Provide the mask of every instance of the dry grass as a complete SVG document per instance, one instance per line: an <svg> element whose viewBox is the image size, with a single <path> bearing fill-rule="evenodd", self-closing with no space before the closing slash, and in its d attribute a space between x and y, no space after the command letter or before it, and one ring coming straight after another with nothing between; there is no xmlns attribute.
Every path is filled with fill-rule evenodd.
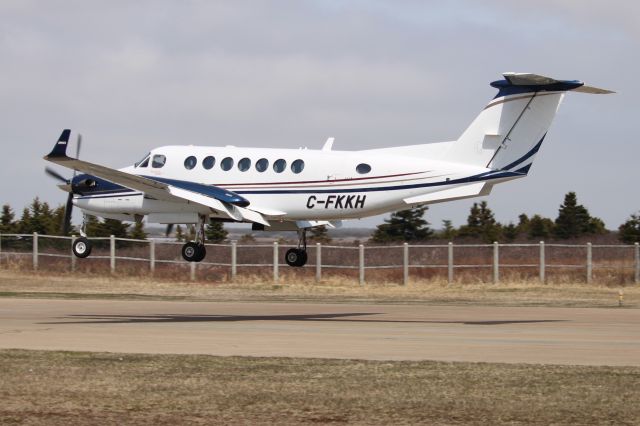
<svg viewBox="0 0 640 426"><path fill-rule="evenodd" d="M150 424L337 424L638 424L640 420L640 386L640 367L595 367L426 362L379 362L371 361L159 355L139 355L6 350L0 352L0 397L0 423L37 425Z"/></svg>
<svg viewBox="0 0 640 426"><path fill-rule="evenodd" d="M624 307L640 307L640 286L620 288L569 282L562 284L543 285L533 281L521 281L497 284L456 284L449 286L445 281L433 280L414 281L405 287L394 283L378 283L361 286L350 279L338 276L329 278L320 283L315 283L312 278L300 279L297 275L284 273L279 284L275 285L259 276L243 275L234 282L223 280L216 282L195 282L143 277L75 276L67 274L51 274L0 270L0 295L28 297L117 298L133 299L138 298L231 301L235 300L294 301L307 300L317 302L371 302L453 304L473 304L527 306L558 306L607 307L618 306L619 291L624 290Z"/></svg>

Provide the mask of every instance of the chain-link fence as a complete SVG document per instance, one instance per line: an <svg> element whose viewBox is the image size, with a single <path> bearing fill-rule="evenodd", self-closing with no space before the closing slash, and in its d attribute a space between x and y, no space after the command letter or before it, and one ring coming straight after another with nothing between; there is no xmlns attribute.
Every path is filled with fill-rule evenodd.
<svg viewBox="0 0 640 426"><path fill-rule="evenodd" d="M253 275L279 282L282 268L300 275L314 276L317 283L329 275L339 275L363 285L367 282L395 282L406 285L412 280L430 280L437 279L449 282L472 283L531 280L543 282L597 282L607 284L640 284L640 245L550 244L542 242L536 244L429 244L379 246L361 245L356 246L315 244L308 246L308 262L304 268L289 268L284 262L286 250L294 246L283 244L239 244L235 241L225 244L206 244L207 256L203 262L186 263L181 256L181 243L159 239L139 240L110 237L104 238L92 238L93 248L92 255L85 259L78 259L72 254L71 247L74 238L33 234L0 234L0 266L46 271L82 273L106 273L122 275L153 275L166 278L198 280L233 280L239 275Z"/></svg>

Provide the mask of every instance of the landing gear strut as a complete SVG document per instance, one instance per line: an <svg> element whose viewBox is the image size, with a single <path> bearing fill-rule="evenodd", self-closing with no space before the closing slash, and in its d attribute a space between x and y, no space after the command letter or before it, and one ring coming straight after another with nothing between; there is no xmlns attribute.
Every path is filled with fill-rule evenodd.
<svg viewBox="0 0 640 426"><path fill-rule="evenodd" d="M287 251L285 256L285 260L288 265L294 267L301 267L305 265L308 258L306 248L306 229L299 229L298 232L298 244L297 248L292 248Z"/></svg>
<svg viewBox="0 0 640 426"><path fill-rule="evenodd" d="M83 221L80 232L81 236L73 241L72 248L73 253L76 257L80 258L84 258L88 257L91 253L92 248L92 244L87 237L86 230L86 226L88 219L86 215L83 215Z"/></svg>
<svg viewBox="0 0 640 426"><path fill-rule="evenodd" d="M196 231L195 241L190 241L183 245L182 250L182 255L185 260L189 262L200 262L206 257L206 249L204 244L205 240L205 235L204 228L206 219L206 215L199 215Z"/></svg>

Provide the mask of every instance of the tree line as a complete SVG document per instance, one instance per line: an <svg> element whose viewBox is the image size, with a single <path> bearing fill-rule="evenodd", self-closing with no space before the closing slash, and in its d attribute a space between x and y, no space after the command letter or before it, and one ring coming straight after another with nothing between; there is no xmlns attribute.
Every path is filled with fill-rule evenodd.
<svg viewBox="0 0 640 426"><path fill-rule="evenodd" d="M474 203L470 209L466 224L455 229L450 220L444 220L441 231L434 231L424 216L429 207L421 206L393 213L383 224L379 225L371 237L371 241L381 243L404 241L421 241L435 238L448 240L459 239L472 239L490 243L495 241L510 242L524 238L534 240L554 238L564 240L579 238L585 236L608 233L602 220L591 215L586 207L578 203L575 192L569 192L565 196L555 219L547 218L537 214L530 217L524 213L519 215L517 224L512 223L502 224L496 220L486 201ZM625 243L640 242L640 212L634 214L618 228L618 238Z"/></svg>
<svg viewBox="0 0 640 426"><path fill-rule="evenodd" d="M537 214L530 217L525 214L520 214L517 223L500 224L495 218L486 201L474 203L470 209L466 224L455 229L450 220L443 220L442 230L434 230L424 217L428 207L422 206L396 212L378 226L369 240L377 243L422 241L436 238L449 240L458 239L480 240L489 243L494 241L511 242L517 239L529 239L534 240L554 238L563 240L608 233L601 219L591 216L587 208L579 204L575 192L569 192L565 196L555 219L547 218ZM0 233L30 234L34 232L45 235L62 235L62 223L64 219L64 205L53 208L46 202L41 202L37 196L31 204L23 209L19 220L9 204L3 204L0 219ZM93 216L88 216L86 227L87 234L93 237L106 237L113 235L119 238L146 239L147 235L142 222L126 224L118 220L110 219L100 220ZM640 242L640 212L634 214L618 228L618 238L625 243ZM226 240L228 233L221 222L211 220L206 227L206 236L208 241L219 242ZM325 226L311 229L310 240L318 242L331 242ZM192 239L193 229L189 227L185 233L181 227L176 226L175 238L181 241ZM68 234L79 234L78 229L72 228Z"/></svg>

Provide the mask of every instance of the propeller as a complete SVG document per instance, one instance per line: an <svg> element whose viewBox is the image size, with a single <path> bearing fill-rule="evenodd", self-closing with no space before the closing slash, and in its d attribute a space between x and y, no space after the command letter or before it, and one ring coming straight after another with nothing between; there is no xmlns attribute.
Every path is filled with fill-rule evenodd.
<svg viewBox="0 0 640 426"><path fill-rule="evenodd" d="M65 178L57 172L49 167L45 167L45 173L51 177L65 184L70 184L71 182L70 180Z"/></svg>
<svg viewBox="0 0 640 426"><path fill-rule="evenodd" d="M63 222L61 228L62 235L66 235L69 233L71 226L71 220L73 205L73 197L74 195L71 184L73 179L68 179L49 167L45 167L45 173L49 176L61 182L60 188L68 192L64 213ZM82 141L81 133L77 135L76 152L76 159L79 158ZM73 178L77 175L74 169Z"/></svg>

